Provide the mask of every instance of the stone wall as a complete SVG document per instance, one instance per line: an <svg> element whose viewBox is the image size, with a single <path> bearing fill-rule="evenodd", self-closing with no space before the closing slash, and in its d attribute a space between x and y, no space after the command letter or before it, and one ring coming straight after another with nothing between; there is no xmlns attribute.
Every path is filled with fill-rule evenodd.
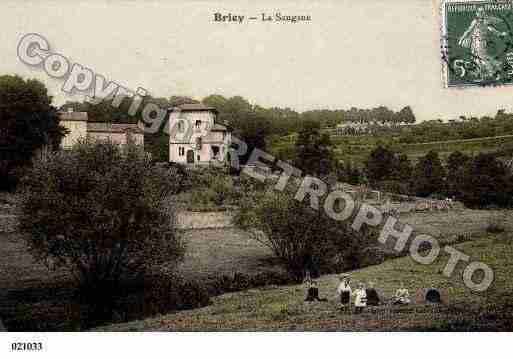
<svg viewBox="0 0 513 359"><path fill-rule="evenodd" d="M232 218L233 220L233 212L228 211L214 212L197 212L186 211L182 212L179 212L177 217L178 227L181 229L205 229L224 228L233 227Z"/></svg>

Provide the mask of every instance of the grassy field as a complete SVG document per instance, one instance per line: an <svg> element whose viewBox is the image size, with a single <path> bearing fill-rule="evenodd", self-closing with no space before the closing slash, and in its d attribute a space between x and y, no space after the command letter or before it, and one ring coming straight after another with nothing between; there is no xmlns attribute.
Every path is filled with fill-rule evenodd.
<svg viewBox="0 0 513 359"><path fill-rule="evenodd" d="M379 144L386 145L395 151L404 153L414 162L420 157L432 150L437 151L441 158L447 158L452 152L457 151L471 155L476 154L480 152L487 153L499 151L505 149L511 149L513 145L513 136L504 136L481 138L477 138L469 140L460 140L440 141L423 143L403 144L396 142L393 138L369 136L332 136L331 139L335 147L335 154L338 160L349 161L356 164L363 164L366 160L373 149ZM295 136L288 136L281 138L275 138L270 145L270 151L274 154L282 153L287 154L293 153Z"/></svg>
<svg viewBox="0 0 513 359"><path fill-rule="evenodd" d="M80 307L72 300L73 283L69 273L48 269L42 264L35 261L29 253L23 238L16 232L7 231L0 225L0 316L8 329L26 330L28 328L42 330L80 330L81 328L69 324L79 315ZM269 249L254 240L246 233L234 228L223 229L190 230L183 233L189 246L185 259L178 269L179 274L187 279L197 280L203 283L210 282L223 275L232 276L236 273L251 275L267 272L278 272L282 271ZM513 227L511 212L501 211L484 211L464 210L462 211L418 213L401 216L401 220L414 226L417 231L434 235L444 243L451 243L458 240L457 235L470 232L468 239L474 239L486 233L486 229L490 223L509 220L505 226L511 231ZM283 289L287 294L291 289L286 287L266 289L262 291L276 290L277 296ZM258 295L260 290L239 295ZM274 304L280 311L284 308L278 301ZM8 216L14 212L8 211L3 214ZM302 295L302 288L295 289ZM280 314L270 315L279 318ZM230 298L230 294L221 298ZM326 311L332 311L328 305ZM216 304L219 299L215 298Z"/></svg>
<svg viewBox="0 0 513 359"><path fill-rule="evenodd" d="M422 330L513 330L513 303L511 299L513 288L511 277L513 273L513 240L509 236L487 236L478 240L457 245L458 249L471 256L472 260L484 261L495 270L495 281L484 294L473 293L463 285L461 278L462 266L458 266L452 278L446 278L441 273L448 260L448 255L440 256L436 262L429 266L417 264L408 257L389 261L377 266L372 266L352 273L353 280L367 282L373 279L383 291L386 297L390 297L402 281L413 292L421 292L423 288L434 286L446 293L448 302L439 306L431 306L420 302L407 306L385 306L369 309L361 314L339 311L336 300L333 295L338 282L337 275L322 276L318 282L321 295L329 298L328 302L303 303L305 288L300 285L277 287L267 287L223 295L214 299L214 304L205 308L150 318L145 320L98 328L98 330L119 331L242 331L257 330L272 331L277 330L296 331Z"/></svg>

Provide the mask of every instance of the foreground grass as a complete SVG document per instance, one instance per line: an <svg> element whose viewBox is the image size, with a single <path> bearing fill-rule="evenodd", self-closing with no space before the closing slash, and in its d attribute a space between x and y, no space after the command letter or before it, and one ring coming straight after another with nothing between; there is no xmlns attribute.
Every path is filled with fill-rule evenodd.
<svg viewBox="0 0 513 359"><path fill-rule="evenodd" d="M138 330L142 331L169 330L173 331L298 330L302 331L355 330L512 330L513 308L510 297L513 292L513 262L511 258L513 251L512 238L508 235L486 237L475 241L460 244L456 247L471 257L472 261L483 261L495 270L495 281L485 294L475 294L464 286L461 277L464 266L457 267L452 278L446 278L441 273L447 262L449 255L441 255L436 262L428 266L417 264L408 257L389 261L377 266L368 267L352 273L353 280L366 282L373 280L383 290L385 297L390 297L402 281L409 288L411 293L421 292L424 287L435 286L445 292L448 300L447 304L434 306L418 303L404 307L393 307L385 306L367 310L362 314L342 313L337 308L337 302L333 295L338 282L337 275L322 276L318 282L321 295L328 297L329 301L322 303L303 303L305 289L301 286L268 287L214 297L214 303L209 307L100 328L97 330L128 331Z"/></svg>

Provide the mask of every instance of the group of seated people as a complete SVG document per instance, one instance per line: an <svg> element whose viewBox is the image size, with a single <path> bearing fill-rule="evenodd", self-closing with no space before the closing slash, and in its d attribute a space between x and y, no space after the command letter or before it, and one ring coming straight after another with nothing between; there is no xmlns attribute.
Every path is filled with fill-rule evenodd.
<svg viewBox="0 0 513 359"><path fill-rule="evenodd" d="M355 313L362 312L365 307L370 306L376 306L389 303L395 305L407 305L411 303L409 291L402 282L399 287L395 292L394 296L388 300L381 298L373 282L369 282L367 288L363 282L357 283L355 291L351 287L351 278L347 275L343 275L339 278L340 282L337 288L336 293L339 299L343 309L351 306L353 296L354 300ZM307 296L305 301L309 302L316 301L327 301L327 298L319 298L319 291L316 282L308 276L305 280L307 286ZM426 300L435 304L440 302L440 295L435 289L427 291Z"/></svg>

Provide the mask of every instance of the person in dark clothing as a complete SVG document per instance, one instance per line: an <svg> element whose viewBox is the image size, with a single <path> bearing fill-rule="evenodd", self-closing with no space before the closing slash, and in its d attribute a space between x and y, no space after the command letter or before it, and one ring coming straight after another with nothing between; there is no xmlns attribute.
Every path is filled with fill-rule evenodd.
<svg viewBox="0 0 513 359"><path fill-rule="evenodd" d="M366 289L367 303L368 306L376 306L380 305L381 301L379 295L374 286L374 282L371 281Z"/></svg>
<svg viewBox="0 0 513 359"><path fill-rule="evenodd" d="M308 283L307 296L305 300L305 302L319 301L324 302L328 300L325 298L320 298L319 295L319 291L315 281L311 280Z"/></svg>
<svg viewBox="0 0 513 359"><path fill-rule="evenodd" d="M427 303L435 304L439 304L442 302L440 293L437 289L433 288L431 288L427 290L425 295L425 299Z"/></svg>

